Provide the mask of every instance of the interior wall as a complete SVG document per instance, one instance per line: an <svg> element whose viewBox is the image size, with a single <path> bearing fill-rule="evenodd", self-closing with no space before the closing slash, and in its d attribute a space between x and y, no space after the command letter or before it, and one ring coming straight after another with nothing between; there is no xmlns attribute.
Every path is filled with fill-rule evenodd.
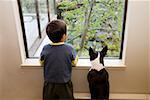
<svg viewBox="0 0 150 100"><path fill-rule="evenodd" d="M111 89L112 92L124 92L129 93L127 92L134 93L146 93L148 84L147 85L148 79L147 81L148 73L148 1L146 0L129 0L128 10L127 19L126 29L127 39L127 45L125 46L126 50L126 55L125 62L127 67L126 69L122 71L114 70L110 70L110 75L111 85L109 86L112 86Z"/></svg>
<svg viewBox="0 0 150 100"><path fill-rule="evenodd" d="M1 23L2 23L3 18L2 17L1 15L0 17L0 100L2 96L2 77L3 73L2 64L2 55L1 57L2 53L2 41L3 43L2 39L3 31L2 33L2 28L3 28ZM3 8L2 7L0 3L0 8L1 10ZM0 9L0 12L0 15L2 13L1 11Z"/></svg>
<svg viewBox="0 0 150 100"><path fill-rule="evenodd" d="M2 60L1 59L3 58L0 57L0 99L2 96ZM2 44L1 37L2 37L1 24L0 25L0 47L3 47L1 46ZM1 22L1 16L0 18L0 24ZM1 56L1 48L0 50L0 54ZM1 5L0 8L1 9ZM0 12L1 14L1 11Z"/></svg>
<svg viewBox="0 0 150 100"><path fill-rule="evenodd" d="M0 17L1 21L0 26L1 24L1 40L2 46L0 47L1 53L0 57L2 60L1 67L2 65L2 81L1 79L2 84L1 89L2 87L2 93L3 93L0 99L1 100L43 100L41 99L42 89L42 70L41 70L38 68L29 68L25 69L21 68L21 61L20 52L17 34L17 30L16 29L17 27L15 23L15 18L12 4L15 3L16 3L17 0L0 0L0 4L1 10L0 8L1 15Z"/></svg>
<svg viewBox="0 0 150 100"><path fill-rule="evenodd" d="M2 73L0 73L0 89L3 93L0 99L3 100L41 100L42 96L42 86L43 78L42 69L37 67L35 68L23 68L19 65L21 65L21 61L20 50L18 40L18 35L16 34L20 34L22 33L18 33L16 24L15 19L16 16L14 14L12 3L15 3L16 0L1 0L0 3L0 14L1 12L0 21L0 46L0 62L0 66ZM148 37L148 0L129 0L127 19L126 31L127 37L127 45L125 46L126 50L126 54L125 61L127 67L124 69L120 69L112 68L108 69L110 77L110 89L111 93L148 93ZM73 76L72 78L74 86L74 91L77 92L89 92L88 85L86 77L88 70L89 69L74 69L73 72Z"/></svg>
<svg viewBox="0 0 150 100"><path fill-rule="evenodd" d="M149 6L148 10L149 8L148 12L149 10L148 15L149 20L148 18L149 22L148 20L149 24L148 22L149 34L149 40L148 38L149 42L148 46L149 48L149 52L148 50L149 54L149 60L148 58L149 64L149 78L148 76L149 84L149 95L150 93L150 2L148 3L149 5L147 6Z"/></svg>

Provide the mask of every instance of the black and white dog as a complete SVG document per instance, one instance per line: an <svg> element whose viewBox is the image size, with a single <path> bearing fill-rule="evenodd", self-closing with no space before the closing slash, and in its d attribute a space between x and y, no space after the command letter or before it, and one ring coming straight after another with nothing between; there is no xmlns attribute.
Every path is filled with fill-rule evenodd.
<svg viewBox="0 0 150 100"><path fill-rule="evenodd" d="M91 95L91 99L94 100L109 100L109 79L108 81L109 77L108 72L106 70L104 66L104 58L107 53L108 48L106 45L100 52L94 51L90 46L89 50L89 54L92 67L89 70L87 77L89 85L89 87Z"/></svg>

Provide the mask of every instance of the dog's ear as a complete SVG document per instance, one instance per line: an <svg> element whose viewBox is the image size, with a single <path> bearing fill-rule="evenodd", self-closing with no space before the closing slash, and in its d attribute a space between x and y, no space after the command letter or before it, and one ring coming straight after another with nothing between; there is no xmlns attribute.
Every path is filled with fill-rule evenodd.
<svg viewBox="0 0 150 100"><path fill-rule="evenodd" d="M89 50L90 61L95 60L93 59L97 58L98 54L98 52L97 52L90 47Z"/></svg>
<svg viewBox="0 0 150 100"><path fill-rule="evenodd" d="M102 50L101 53L103 57L107 54L108 48L106 45Z"/></svg>
<svg viewBox="0 0 150 100"><path fill-rule="evenodd" d="M100 54L100 63L102 63L104 67L104 58L106 56L108 48L106 45L101 51Z"/></svg>
<svg viewBox="0 0 150 100"><path fill-rule="evenodd" d="M107 44L103 49L103 51L107 52L108 48Z"/></svg>
<svg viewBox="0 0 150 100"><path fill-rule="evenodd" d="M90 55L94 53L94 51L90 46L89 51L89 55Z"/></svg>

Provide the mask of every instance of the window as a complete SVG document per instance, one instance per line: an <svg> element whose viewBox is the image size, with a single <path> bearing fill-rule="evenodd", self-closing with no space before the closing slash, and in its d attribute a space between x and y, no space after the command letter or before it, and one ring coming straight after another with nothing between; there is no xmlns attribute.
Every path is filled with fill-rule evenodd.
<svg viewBox="0 0 150 100"><path fill-rule="evenodd" d="M126 18L127 4L127 0L18 0L18 2L20 10L20 14L22 21L22 27L24 35L24 41L26 49L26 53L27 57L38 57L43 46L43 45L48 43L49 41L45 34L44 30L48 21L52 20L53 19L62 19L66 21L68 29L67 31L69 36L67 41L65 42L72 44L75 48L80 58L87 58L88 56L88 49L90 46L96 49L97 50L101 50L102 46L108 45L109 49L107 56L110 58L116 58L121 59L122 57L123 44L124 38L125 24Z"/></svg>
<svg viewBox="0 0 150 100"><path fill-rule="evenodd" d="M34 57L34 55L36 52L36 51L39 47L39 46L45 37L44 30L44 29L46 25L50 19L48 11L48 1L46 0L18 0L19 9L20 11L20 15L22 26L24 42L26 51L26 56L29 57Z"/></svg>

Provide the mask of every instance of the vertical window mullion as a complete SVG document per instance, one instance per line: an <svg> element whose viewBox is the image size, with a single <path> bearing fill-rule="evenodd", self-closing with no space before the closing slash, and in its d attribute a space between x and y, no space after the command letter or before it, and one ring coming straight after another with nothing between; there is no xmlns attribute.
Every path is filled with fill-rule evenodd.
<svg viewBox="0 0 150 100"><path fill-rule="evenodd" d="M47 0L46 0L47 8L48 17L48 21L50 21L50 13L48 12L50 12L49 8L50 9L49 5L49 1Z"/></svg>
<svg viewBox="0 0 150 100"><path fill-rule="evenodd" d="M23 15L21 7L21 3L20 0L17 0L19 8L20 18L21 23L22 27L23 38L25 50L26 57L29 58L28 47L27 40L25 32L25 27L23 19Z"/></svg>
<svg viewBox="0 0 150 100"><path fill-rule="evenodd" d="M36 13L38 25L39 37L40 38L42 38L41 32L40 19L39 13L38 0L35 0Z"/></svg>
<svg viewBox="0 0 150 100"><path fill-rule="evenodd" d="M119 59L122 59L123 53L123 48L124 44L123 46L124 42L125 30L126 19L127 11L127 6L128 0L125 0L125 4L124 7L125 5L124 12L123 22L122 33L122 37L121 46L120 50L121 48Z"/></svg>

